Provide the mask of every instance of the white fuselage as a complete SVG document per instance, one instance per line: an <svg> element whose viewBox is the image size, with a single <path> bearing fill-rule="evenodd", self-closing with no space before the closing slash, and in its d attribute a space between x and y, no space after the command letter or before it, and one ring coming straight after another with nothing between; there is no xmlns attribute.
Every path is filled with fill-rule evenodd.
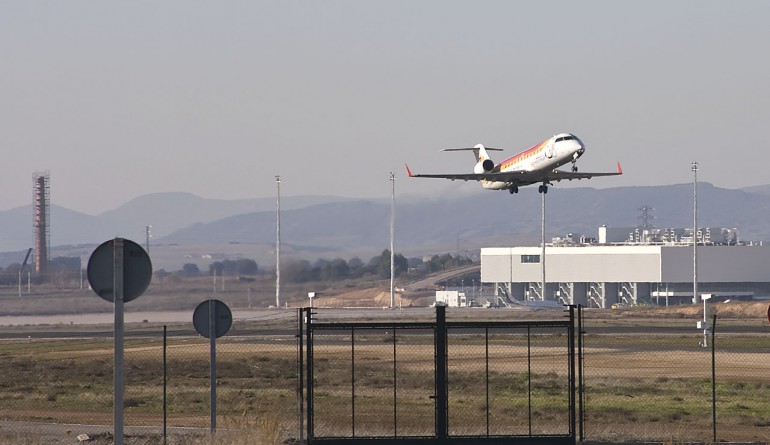
<svg viewBox="0 0 770 445"><path fill-rule="evenodd" d="M570 133L561 133L550 138L531 148L501 162L494 167L493 172L503 172L518 171L535 172L539 171L548 172L568 163L574 162L584 153L585 149L584 145L580 139ZM480 181L485 189L501 190L508 189L513 185L527 185L540 181L523 181L516 183L500 181Z"/></svg>

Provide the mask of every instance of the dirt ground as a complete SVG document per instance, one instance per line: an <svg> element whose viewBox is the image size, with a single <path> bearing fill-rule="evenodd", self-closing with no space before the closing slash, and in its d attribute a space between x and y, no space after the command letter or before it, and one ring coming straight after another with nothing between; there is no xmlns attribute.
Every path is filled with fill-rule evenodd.
<svg viewBox="0 0 770 445"><path fill-rule="evenodd" d="M747 319L759 319L767 322L768 308L770 301L757 301L753 302L741 302L713 303L707 305L710 314L715 314L720 318ZM682 306L660 307L634 307L617 309L609 311L620 317L627 316L635 316L642 314L650 317L689 318L696 318L702 315L703 309L702 305L680 305Z"/></svg>

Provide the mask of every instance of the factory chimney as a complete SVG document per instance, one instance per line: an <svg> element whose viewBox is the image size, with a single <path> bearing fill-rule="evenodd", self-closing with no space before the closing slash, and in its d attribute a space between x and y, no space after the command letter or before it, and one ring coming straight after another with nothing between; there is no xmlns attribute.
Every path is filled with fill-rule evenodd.
<svg viewBox="0 0 770 445"><path fill-rule="evenodd" d="M47 172L35 172L33 175L33 196L34 218L33 225L35 240L35 269L36 273L46 273L48 269L50 237L50 174Z"/></svg>

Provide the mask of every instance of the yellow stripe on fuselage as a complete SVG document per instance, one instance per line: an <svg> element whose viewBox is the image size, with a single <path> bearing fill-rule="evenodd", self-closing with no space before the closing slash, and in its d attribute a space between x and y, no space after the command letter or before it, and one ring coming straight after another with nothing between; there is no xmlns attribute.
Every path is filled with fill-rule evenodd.
<svg viewBox="0 0 770 445"><path fill-rule="evenodd" d="M515 165L540 153L551 139L548 139L533 147L512 157L505 160L500 164L500 171L502 172L506 171Z"/></svg>

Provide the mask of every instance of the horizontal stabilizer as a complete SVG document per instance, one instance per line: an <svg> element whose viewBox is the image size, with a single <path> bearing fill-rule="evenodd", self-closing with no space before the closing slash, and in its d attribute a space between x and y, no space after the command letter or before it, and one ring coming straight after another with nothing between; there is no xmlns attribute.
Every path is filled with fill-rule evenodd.
<svg viewBox="0 0 770 445"><path fill-rule="evenodd" d="M480 149L477 147L467 147L465 148L452 148L444 149L440 150L443 152L458 151L477 151ZM491 151L503 151L503 149L497 148L488 147L484 147L486 150Z"/></svg>

